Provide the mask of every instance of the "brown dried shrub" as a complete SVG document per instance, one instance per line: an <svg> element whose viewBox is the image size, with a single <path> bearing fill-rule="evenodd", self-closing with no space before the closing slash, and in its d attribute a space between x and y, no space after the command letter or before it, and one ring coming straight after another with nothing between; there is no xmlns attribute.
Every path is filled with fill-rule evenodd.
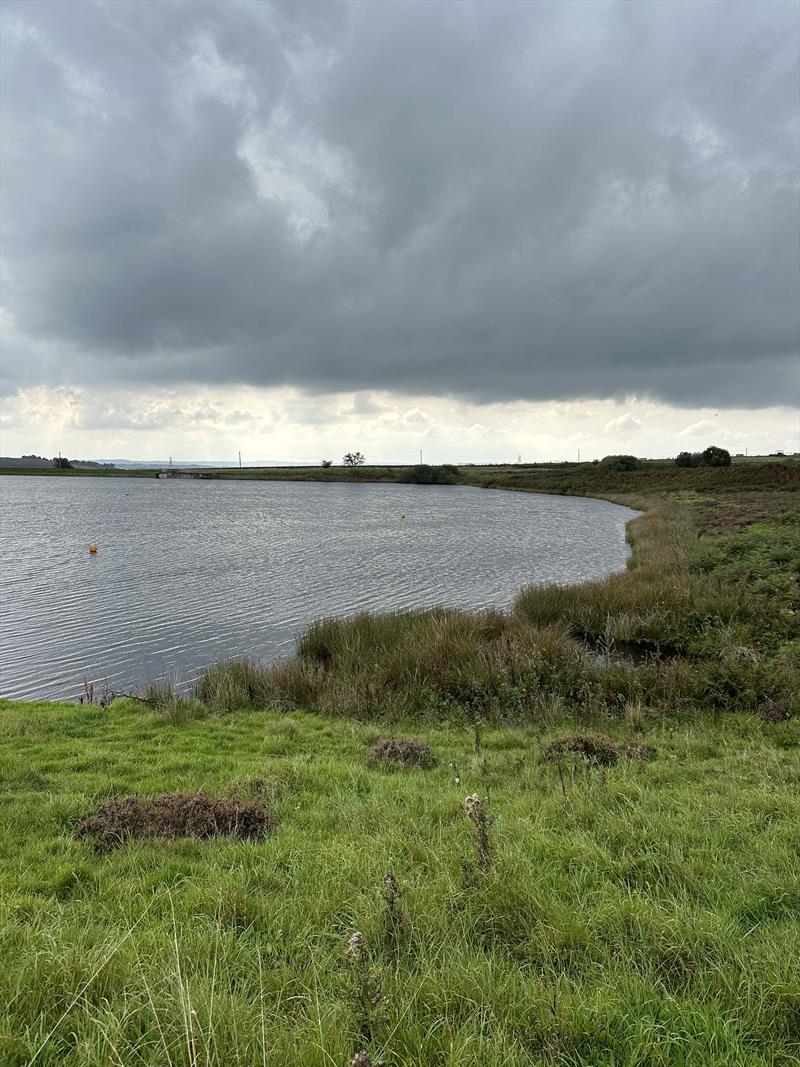
<svg viewBox="0 0 800 1067"><path fill-rule="evenodd" d="M652 746L648 745L640 740L636 739L625 743L620 750L620 754L624 757L630 759L637 759L643 761L648 761L655 758L656 751Z"/></svg>
<svg viewBox="0 0 800 1067"><path fill-rule="evenodd" d="M277 825L277 820L260 802L225 799L199 792L195 794L170 794L147 799L132 797L112 801L100 807L95 814L83 820L75 829L75 838L92 840L97 851L106 851L121 846L129 838L161 837L171 839L186 837L205 839L219 835L229 836L244 840L260 840Z"/></svg>
<svg viewBox="0 0 800 1067"><path fill-rule="evenodd" d="M610 739L600 734L586 733L569 735L555 739L543 746L542 754L545 759L552 760L558 760L561 756L571 753L581 756L588 762L604 766L616 764L620 757L620 751Z"/></svg>
<svg viewBox="0 0 800 1067"><path fill-rule="evenodd" d="M792 716L792 708L789 701L785 699L775 698L764 700L758 707L757 712L762 720L772 723L783 722L789 720Z"/></svg>
<svg viewBox="0 0 800 1067"><path fill-rule="evenodd" d="M431 748L426 742L411 738L385 738L378 741L369 748L367 755L368 762L386 764L397 766L429 768L433 766L435 762Z"/></svg>

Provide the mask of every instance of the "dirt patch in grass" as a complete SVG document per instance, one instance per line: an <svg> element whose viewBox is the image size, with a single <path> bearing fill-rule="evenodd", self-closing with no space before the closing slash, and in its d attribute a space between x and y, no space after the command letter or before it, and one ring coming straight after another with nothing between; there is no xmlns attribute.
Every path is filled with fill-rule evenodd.
<svg viewBox="0 0 800 1067"><path fill-rule="evenodd" d="M96 850L105 851L121 846L129 838L160 837L170 839L189 837L204 839L220 835L246 840L259 840L276 827L277 820L260 802L225 799L202 793L192 794L170 794L147 799L133 797L112 801L99 808L95 814L82 821L75 830L76 839L92 841Z"/></svg>
<svg viewBox="0 0 800 1067"><path fill-rule="evenodd" d="M588 762L606 766L613 765L619 760L621 753L613 741L603 735L591 733L567 735L553 740L544 745L542 751L543 757L548 760L556 760L564 755L572 753L580 756Z"/></svg>
<svg viewBox="0 0 800 1067"><path fill-rule="evenodd" d="M386 738L378 741L368 750L367 759L369 763L395 766L428 768L433 766L435 761L431 748L426 742L411 738Z"/></svg>

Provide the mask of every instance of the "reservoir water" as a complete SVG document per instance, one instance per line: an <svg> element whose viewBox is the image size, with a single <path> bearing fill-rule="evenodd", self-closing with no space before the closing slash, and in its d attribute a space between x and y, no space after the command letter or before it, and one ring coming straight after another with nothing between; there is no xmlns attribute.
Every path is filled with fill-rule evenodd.
<svg viewBox="0 0 800 1067"><path fill-rule="evenodd" d="M15 476L0 477L0 697L24 699L78 699L86 677L99 689L131 691L156 677L190 683L208 663L232 657L276 658L293 652L295 638L311 620L322 616L440 606L474 609L508 606L523 584L594 579L624 567L628 553L623 526L636 513L605 501L447 486Z"/></svg>

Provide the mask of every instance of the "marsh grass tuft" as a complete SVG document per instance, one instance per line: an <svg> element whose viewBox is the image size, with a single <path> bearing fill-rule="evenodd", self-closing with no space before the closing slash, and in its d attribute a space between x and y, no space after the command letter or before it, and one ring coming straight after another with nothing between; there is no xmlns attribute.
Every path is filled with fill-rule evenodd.
<svg viewBox="0 0 800 1067"><path fill-rule="evenodd" d="M177 684L173 681L163 679L150 681L141 697L132 697L155 709L165 721L175 724L186 723L203 717L208 714L208 708L198 700L180 693Z"/></svg>

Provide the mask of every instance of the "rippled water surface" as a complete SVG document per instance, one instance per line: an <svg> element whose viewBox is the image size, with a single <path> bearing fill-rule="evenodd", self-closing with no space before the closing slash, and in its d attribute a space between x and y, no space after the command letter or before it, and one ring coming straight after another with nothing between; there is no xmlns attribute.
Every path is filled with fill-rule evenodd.
<svg viewBox="0 0 800 1067"><path fill-rule="evenodd" d="M576 582L622 568L628 556L623 527L634 512L603 501L484 490L462 487L4 476L0 482L0 696L22 698L77 698L84 678L127 691L156 676L189 682L207 663L236 656L272 658L291 653L296 635L313 619L325 615L443 605L471 608L508 605L521 585L533 582Z"/></svg>

